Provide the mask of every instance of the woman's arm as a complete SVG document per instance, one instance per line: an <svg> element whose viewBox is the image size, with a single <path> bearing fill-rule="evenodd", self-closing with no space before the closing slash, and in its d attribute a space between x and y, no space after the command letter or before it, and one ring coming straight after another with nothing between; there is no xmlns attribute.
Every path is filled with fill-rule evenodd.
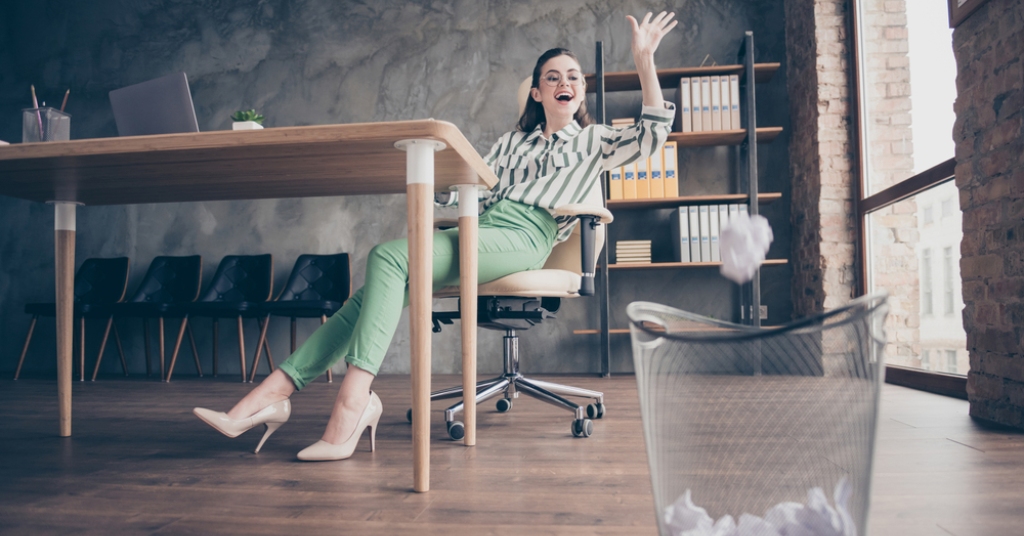
<svg viewBox="0 0 1024 536"><path fill-rule="evenodd" d="M643 104L647 106L661 108L665 105L654 61L654 54L664 36L677 25L678 21L674 20L674 13L662 12L652 19L652 14L648 12L640 24L633 16L627 16L633 30L632 52L642 90Z"/></svg>

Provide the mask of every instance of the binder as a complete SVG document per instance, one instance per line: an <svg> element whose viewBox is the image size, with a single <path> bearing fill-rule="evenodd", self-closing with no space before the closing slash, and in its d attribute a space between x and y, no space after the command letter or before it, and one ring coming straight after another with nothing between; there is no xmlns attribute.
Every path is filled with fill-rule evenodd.
<svg viewBox="0 0 1024 536"><path fill-rule="evenodd" d="M688 209L689 223L688 227L690 240L690 262L701 262L700 251L699 218L698 207L696 206L689 206Z"/></svg>
<svg viewBox="0 0 1024 536"><path fill-rule="evenodd" d="M722 130L727 130L738 129L739 125L733 127L731 117L731 101L729 83L729 76L725 75L721 75L721 86L720 90L721 96L721 122Z"/></svg>
<svg viewBox="0 0 1024 536"><path fill-rule="evenodd" d="M699 207L699 225L700 247L700 256L701 262L711 262L710 235L710 222L708 206L703 205Z"/></svg>
<svg viewBox="0 0 1024 536"><path fill-rule="evenodd" d="M740 99L738 75L734 74L729 77L730 100L731 124L733 129L741 129L740 108Z"/></svg>
<svg viewBox="0 0 1024 536"><path fill-rule="evenodd" d="M721 97L721 93L720 76L710 76L711 102L711 122L712 126L711 130L718 131L722 130Z"/></svg>
<svg viewBox="0 0 1024 536"><path fill-rule="evenodd" d="M739 215L740 217L749 215L748 214L748 206L745 204L740 204L739 206L738 204Z"/></svg>
<svg viewBox="0 0 1024 536"><path fill-rule="evenodd" d="M637 199L637 190L635 176L635 164L629 164L622 167L623 185L623 199Z"/></svg>
<svg viewBox="0 0 1024 536"><path fill-rule="evenodd" d="M720 234L729 224L729 205L723 204L718 206L719 210L719 219L720 221L719 226Z"/></svg>
<svg viewBox="0 0 1024 536"><path fill-rule="evenodd" d="M662 161L664 177L664 197L671 198L679 197L679 184L677 174L677 142L673 141L667 141L662 148Z"/></svg>
<svg viewBox="0 0 1024 536"><path fill-rule="evenodd" d="M712 130L711 105L711 91L710 76L701 77L701 119L704 131L708 131Z"/></svg>
<svg viewBox="0 0 1024 536"><path fill-rule="evenodd" d="M648 167L649 163L648 159L641 159L636 162L636 195L637 199L647 199L651 197L650 192L650 182L648 172Z"/></svg>
<svg viewBox="0 0 1024 536"><path fill-rule="evenodd" d="M663 150L658 150L655 155L648 159L648 167L650 178L650 198L664 198L665 194L663 172Z"/></svg>
<svg viewBox="0 0 1024 536"><path fill-rule="evenodd" d="M710 260L713 262L720 262L721 260L719 245L719 232L720 226L719 205L712 205L708 208L710 224L709 226L710 244Z"/></svg>
<svg viewBox="0 0 1024 536"><path fill-rule="evenodd" d="M609 190L609 199L616 200L623 199L622 170L621 166L610 171Z"/></svg>
<svg viewBox="0 0 1024 536"><path fill-rule="evenodd" d="M690 77L691 85L691 98L692 104L691 108L692 122L692 132L699 132L705 130L703 126L701 108L702 103L700 77Z"/></svg>
<svg viewBox="0 0 1024 536"><path fill-rule="evenodd" d="M729 204L729 219L730 223L738 218L739 212L739 206L741 205L735 204Z"/></svg>
<svg viewBox="0 0 1024 536"><path fill-rule="evenodd" d="M678 113L677 122L679 123L681 132L692 132L691 105L691 99L690 78L680 78L678 92L679 102L677 106Z"/></svg>
<svg viewBox="0 0 1024 536"><path fill-rule="evenodd" d="M688 207L678 207L671 213L671 229L673 242L674 258L677 262L681 262L686 263L690 262L689 229L689 224Z"/></svg>

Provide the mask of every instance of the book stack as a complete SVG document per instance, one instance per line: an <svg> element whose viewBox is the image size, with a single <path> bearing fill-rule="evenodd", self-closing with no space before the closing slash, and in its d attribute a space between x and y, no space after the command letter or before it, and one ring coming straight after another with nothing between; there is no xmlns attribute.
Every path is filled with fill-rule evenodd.
<svg viewBox="0 0 1024 536"><path fill-rule="evenodd" d="M616 250L615 255L616 263L620 264L641 263L651 263L651 240L622 240L616 242Z"/></svg>
<svg viewBox="0 0 1024 536"><path fill-rule="evenodd" d="M721 230L726 228L732 220L748 212L747 204L722 204L716 205L682 206L672 212L672 224L673 248L677 262L687 263L710 262L721 262L719 242Z"/></svg>
<svg viewBox="0 0 1024 536"><path fill-rule="evenodd" d="M739 74L680 78L677 94L677 124L681 132L699 132L741 129L740 115Z"/></svg>
<svg viewBox="0 0 1024 536"><path fill-rule="evenodd" d="M610 171L610 182L608 191L609 199L649 199L674 198L679 196L679 187L677 173L677 142L669 141L651 157Z"/></svg>

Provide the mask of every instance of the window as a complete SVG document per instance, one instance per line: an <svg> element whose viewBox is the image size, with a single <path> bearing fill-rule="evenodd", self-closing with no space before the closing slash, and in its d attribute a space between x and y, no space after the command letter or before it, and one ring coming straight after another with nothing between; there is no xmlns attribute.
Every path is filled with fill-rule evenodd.
<svg viewBox="0 0 1024 536"><path fill-rule="evenodd" d="M884 0L853 0L851 6L856 56L855 91L859 185L858 209L864 293L888 292L891 306L885 328L889 336L885 358L888 365L964 375L968 367L956 365L956 356L966 356L966 335L959 311L963 309L959 268L962 217L958 201L960 194L954 182L953 104L956 99L956 67L951 33L945 11L928 2L899 2ZM944 380L933 378L923 383L935 384ZM958 389L965 389L961 380Z"/></svg>
<svg viewBox="0 0 1024 536"><path fill-rule="evenodd" d="M959 276L958 272L954 273L952 256L952 247L946 247L944 250L944 268L943 272L944 300L944 314L947 316L952 316L954 312L954 278Z"/></svg>
<svg viewBox="0 0 1024 536"><path fill-rule="evenodd" d="M932 306L933 300L932 281L931 258L931 253L930 249L923 249L921 255L920 267L921 269L921 315L929 315L933 314L933 310Z"/></svg>

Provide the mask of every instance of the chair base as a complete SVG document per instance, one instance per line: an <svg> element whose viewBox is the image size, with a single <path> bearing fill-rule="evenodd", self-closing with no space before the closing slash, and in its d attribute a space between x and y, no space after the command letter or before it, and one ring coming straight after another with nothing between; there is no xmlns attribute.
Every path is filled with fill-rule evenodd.
<svg viewBox="0 0 1024 536"><path fill-rule="evenodd" d="M573 412L572 434L578 437L588 437L592 432L592 424L590 419L600 419L604 413L603 393L596 391L528 378L519 373L518 337L515 330L508 329L504 338L504 372L495 378L477 382L476 399L477 404L503 394L503 399L498 401L497 410L504 413L511 409L513 400L522 393L534 398ZM449 435L453 439L461 439L464 434L463 424L455 420L457 413L463 411L464 403L460 401L445 410L444 416ZM431 393L431 401L452 398L463 398L463 387L457 386ZM594 399L594 403L582 407L564 397L569 396Z"/></svg>

